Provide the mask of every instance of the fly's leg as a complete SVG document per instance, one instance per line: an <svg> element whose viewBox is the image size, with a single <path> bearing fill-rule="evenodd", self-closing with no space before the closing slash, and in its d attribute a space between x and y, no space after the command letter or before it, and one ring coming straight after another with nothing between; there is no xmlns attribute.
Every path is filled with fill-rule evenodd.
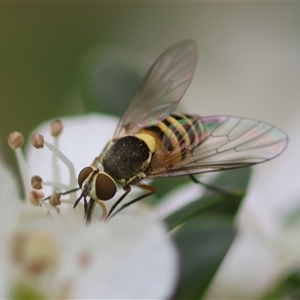
<svg viewBox="0 0 300 300"><path fill-rule="evenodd" d="M134 203L152 195L156 192L156 189L153 187L148 185L142 184L137 184L137 186L144 190L148 191L147 192L128 202L124 204L113 213L113 212L118 204L120 203L131 190L130 186L128 186L124 188L126 192L120 197L117 202L113 205L108 214L108 217L112 218L114 216L122 210L127 207ZM128 192L126 191L129 190Z"/></svg>
<svg viewBox="0 0 300 300"><path fill-rule="evenodd" d="M120 202L128 195L131 190L131 188L129 185L124 187L125 193L113 204L108 213L107 218L109 218L110 217L112 213ZM116 214L115 212L114 216Z"/></svg>
<svg viewBox="0 0 300 300"><path fill-rule="evenodd" d="M203 182L198 180L194 175L190 174L188 175L194 183L204 186L205 188L214 192L220 194L230 197L232 197L236 198L236 197L240 198L242 196L237 194L236 194L214 186Z"/></svg>
<svg viewBox="0 0 300 300"><path fill-rule="evenodd" d="M92 215L95 207L96 201L93 199L91 197L88 203L87 208L85 208L85 218L86 224L87 224L91 223Z"/></svg>

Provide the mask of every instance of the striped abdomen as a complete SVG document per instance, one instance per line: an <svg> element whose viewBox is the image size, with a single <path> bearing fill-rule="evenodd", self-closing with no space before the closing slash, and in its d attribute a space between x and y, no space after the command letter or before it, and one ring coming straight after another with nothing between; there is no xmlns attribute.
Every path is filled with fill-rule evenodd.
<svg viewBox="0 0 300 300"><path fill-rule="evenodd" d="M172 114L162 121L153 126L146 128L146 130L154 133L158 136L162 143L162 147L168 152L177 153L181 153L181 160L185 157L187 150L191 150L198 146L201 141L201 133L203 133L203 126L199 117L197 116L188 115L176 113L177 114Z"/></svg>

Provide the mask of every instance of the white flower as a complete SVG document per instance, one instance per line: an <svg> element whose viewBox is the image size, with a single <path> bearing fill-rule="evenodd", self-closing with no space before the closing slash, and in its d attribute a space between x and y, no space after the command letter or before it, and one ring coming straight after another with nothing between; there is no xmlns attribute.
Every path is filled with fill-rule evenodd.
<svg viewBox="0 0 300 300"><path fill-rule="evenodd" d="M207 295L207 299L239 299L243 298L252 299L260 298L273 289L279 281L300 267L300 223L298 212L298 221L288 222L288 216L300 207L300 190L299 186L300 172L300 158L299 154L300 144L298 129L300 125L298 121L292 126L293 129L289 135L289 144L285 152L279 157L269 163L254 167L254 174L245 203L238 217L238 235L223 262Z"/></svg>
<svg viewBox="0 0 300 300"><path fill-rule="evenodd" d="M18 150L18 156L24 184L26 201L21 203L16 191L16 182L9 170L2 163L0 168L1 188L0 200L1 204L0 216L2 224L0 231L0 264L0 298L12 298L37 296L51 299L60 298L98 299L105 298L152 298L161 299L170 297L174 289L177 278L178 259L176 250L163 224L159 222L149 210L136 204L133 209L125 210L117 215L108 222L94 222L87 227L83 221L83 210L73 206L76 195L72 193L61 198L67 200L59 210L50 206L45 200L41 207L32 205L28 200L42 192L30 187L30 176L35 175L41 176L44 184L69 188L74 188L74 173L86 166L97 156L113 133L116 123L115 119L97 115L90 115L63 119L64 129L56 142L49 132L49 122L36 129L44 135L46 143L51 148L49 141L59 147L69 160L75 163L67 166L52 155L48 149L35 149L29 147L27 159L22 161L22 152ZM51 193L51 188L45 186L42 193Z"/></svg>

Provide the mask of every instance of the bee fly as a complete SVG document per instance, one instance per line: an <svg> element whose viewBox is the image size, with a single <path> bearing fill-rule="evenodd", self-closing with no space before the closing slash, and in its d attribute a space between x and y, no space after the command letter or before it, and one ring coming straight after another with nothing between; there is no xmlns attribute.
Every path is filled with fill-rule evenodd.
<svg viewBox="0 0 300 300"><path fill-rule="evenodd" d="M231 169L248 166L266 161L276 156L283 151L287 144L287 136L280 130L269 124L256 120L230 116L211 116L201 117L197 115L182 114L173 112L192 81L198 58L198 47L194 40L188 39L171 46L160 55L147 72L123 117L120 121L113 137L108 143L101 155L94 160L91 166L86 167L79 173L78 182L82 192L74 207L84 198L85 216L86 222L90 222L96 202L109 200L115 196L118 188L122 188L124 192L111 208L107 216L110 217L118 204L124 199L131 190L131 186L136 185L147 192L120 207L114 214L125 207L154 193L156 188L140 183L143 178L157 178L187 175L193 178L193 174ZM90 198L88 203L86 197Z"/></svg>

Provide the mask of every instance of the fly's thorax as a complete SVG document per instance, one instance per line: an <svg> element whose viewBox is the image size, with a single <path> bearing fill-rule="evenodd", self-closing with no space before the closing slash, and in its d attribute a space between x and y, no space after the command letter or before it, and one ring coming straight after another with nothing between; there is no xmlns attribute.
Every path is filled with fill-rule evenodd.
<svg viewBox="0 0 300 300"><path fill-rule="evenodd" d="M105 171L115 180L119 182L124 184L130 182L135 180L133 179L139 178L141 173L142 173L146 170L150 163L152 158L152 154L155 148L155 141L152 137L145 134L138 134L136 135L127 135L115 140L113 144L103 153L102 159L102 163Z"/></svg>
<svg viewBox="0 0 300 300"><path fill-rule="evenodd" d="M95 200L99 199L104 201L113 198L117 191L117 186L115 181L110 175L105 172L101 171L97 168L89 166L81 170L78 176L78 183L82 191L82 196L89 196Z"/></svg>
<svg viewBox="0 0 300 300"><path fill-rule="evenodd" d="M152 153L154 153L156 148L156 142L153 136L149 134L145 133L138 133L140 134L135 134L135 137L139 138L139 139L144 141L148 147L149 151Z"/></svg>

